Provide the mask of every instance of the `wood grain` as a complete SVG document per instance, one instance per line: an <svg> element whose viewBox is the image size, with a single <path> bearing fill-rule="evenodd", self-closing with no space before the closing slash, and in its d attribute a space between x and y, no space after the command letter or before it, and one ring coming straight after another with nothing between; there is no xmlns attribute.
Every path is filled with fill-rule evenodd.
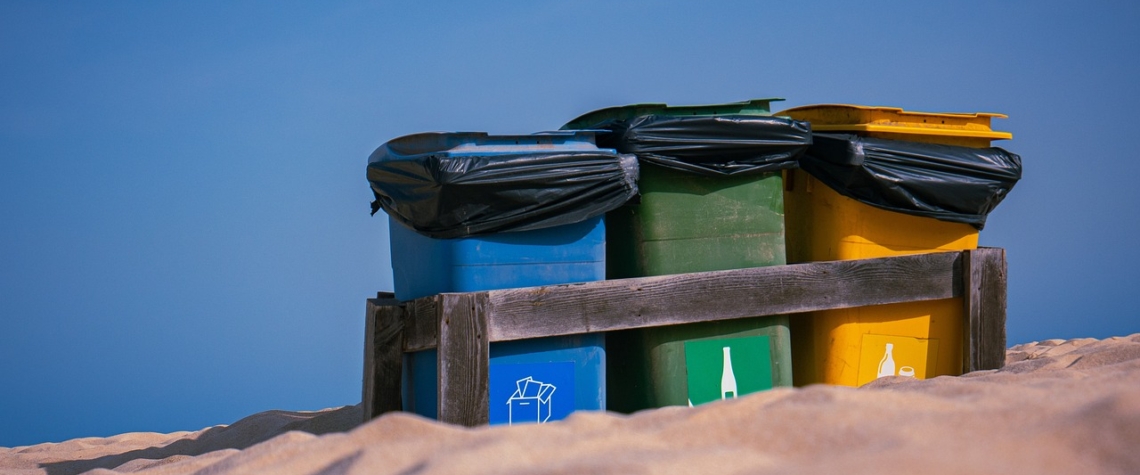
<svg viewBox="0 0 1140 475"><path fill-rule="evenodd" d="M405 326L405 351L410 352L436 348L438 341L439 324L438 317L439 313L437 296L428 296L404 304L407 312Z"/></svg>
<svg viewBox="0 0 1140 475"><path fill-rule="evenodd" d="M468 426L487 424L489 416L489 346L491 342L782 314L794 315L812 311L963 297L966 312L963 365L965 371L1000 368L1004 363L1006 303L1006 264L1004 250L983 248L974 251L938 253L875 259L815 263L480 292L444 294L398 303L394 299L370 300L367 319L364 386L365 418L399 409L401 354L438 347L438 414L441 421Z"/></svg>
<svg viewBox="0 0 1140 475"><path fill-rule="evenodd" d="M437 298L439 312L438 383L438 419L444 422L467 426L483 425L489 423L489 344L487 336L487 322L485 310L485 295L478 293L440 294Z"/></svg>
<svg viewBox="0 0 1140 475"><path fill-rule="evenodd" d="M1007 279L1007 266L1004 249L996 248L980 248L963 253L963 276L965 292L964 301L965 309L963 351L963 372L982 370L999 369L1004 366L1006 343Z"/></svg>
<svg viewBox="0 0 1140 475"><path fill-rule="evenodd" d="M377 347L375 343L375 336L377 303L376 299L367 299L366 306L364 341L364 355L362 385L362 415L364 423L374 418L374 411L375 375L375 363Z"/></svg>
<svg viewBox="0 0 1140 475"><path fill-rule="evenodd" d="M365 375L362 394L362 411L365 422L386 412L398 411L402 410L400 393L403 350L404 309L394 300L369 299L367 314L372 323L370 329L366 319L366 346L365 367Z"/></svg>
<svg viewBox="0 0 1140 475"><path fill-rule="evenodd" d="M799 313L820 310L949 298L962 296L959 252L886 258L802 264L538 287L489 291L487 297L491 341L501 341L760 316Z"/></svg>

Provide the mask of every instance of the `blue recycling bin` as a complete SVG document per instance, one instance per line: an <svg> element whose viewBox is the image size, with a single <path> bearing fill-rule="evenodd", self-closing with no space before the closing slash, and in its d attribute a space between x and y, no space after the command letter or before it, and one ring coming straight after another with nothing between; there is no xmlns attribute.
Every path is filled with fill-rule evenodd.
<svg viewBox="0 0 1140 475"><path fill-rule="evenodd" d="M533 230L441 239L425 236L389 218L392 263L396 298L402 301L448 292L467 292L604 280L605 276L605 216L599 215L579 222ZM544 423L564 418L576 410L605 410L605 350L603 334L588 334L494 343L490 344L490 424ZM592 133L555 133L544 135L540 145L528 140L536 136L498 136L458 134L443 142L450 147L437 153L457 155L467 153L493 157L497 153L507 154L527 150L542 152L597 150ZM435 349L404 355L402 403L405 411L437 419L437 355Z"/></svg>
<svg viewBox="0 0 1140 475"><path fill-rule="evenodd" d="M453 239L434 239L421 235L390 218L389 222L395 297L402 301L448 292L466 292L603 280L605 275L605 228L603 216L598 216L582 222L531 231L513 232Z"/></svg>
<svg viewBox="0 0 1140 475"><path fill-rule="evenodd" d="M490 347L489 388L490 424L544 423L563 419L576 410L605 410L606 390L604 334L584 334L577 335L494 343ZM402 395L404 410L437 420L437 354L434 349L406 355L404 359Z"/></svg>

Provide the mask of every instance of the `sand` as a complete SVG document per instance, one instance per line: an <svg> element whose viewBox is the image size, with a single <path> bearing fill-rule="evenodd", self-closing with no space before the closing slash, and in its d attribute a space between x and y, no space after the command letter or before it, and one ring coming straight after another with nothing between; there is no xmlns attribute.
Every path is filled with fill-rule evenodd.
<svg viewBox="0 0 1140 475"><path fill-rule="evenodd" d="M1051 340L1010 347L1005 369L922 381L901 377L883 378L861 388L815 386L799 389L779 389L692 408L665 408L627 416L610 413L577 413L564 421L537 426L459 428L405 414L393 414L359 425L360 407L346 407L313 412L269 411L226 426L170 434L138 433L0 449L0 474L236 474L261 473L288 474L647 473L763 473L926 473L930 474L997 473L1140 473L1140 334L1107 339Z"/></svg>

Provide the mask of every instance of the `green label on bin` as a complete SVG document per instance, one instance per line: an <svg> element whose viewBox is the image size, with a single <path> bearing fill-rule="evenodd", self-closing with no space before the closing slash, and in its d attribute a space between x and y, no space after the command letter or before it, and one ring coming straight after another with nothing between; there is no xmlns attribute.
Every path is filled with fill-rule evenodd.
<svg viewBox="0 0 1140 475"><path fill-rule="evenodd" d="M717 400L734 398L751 393L773 388L773 380L769 336L754 336L737 338L689 341L684 343L688 394L690 405L697 405Z"/></svg>

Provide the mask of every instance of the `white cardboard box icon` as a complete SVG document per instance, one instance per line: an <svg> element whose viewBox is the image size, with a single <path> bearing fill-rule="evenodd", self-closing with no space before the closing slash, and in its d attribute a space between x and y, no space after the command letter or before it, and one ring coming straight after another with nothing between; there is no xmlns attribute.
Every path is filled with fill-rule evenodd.
<svg viewBox="0 0 1140 475"><path fill-rule="evenodd" d="M553 385L540 382L529 376L516 381L516 390L507 402L509 407L508 424L533 422L541 424L549 420L551 416L551 408L552 396L557 388Z"/></svg>

